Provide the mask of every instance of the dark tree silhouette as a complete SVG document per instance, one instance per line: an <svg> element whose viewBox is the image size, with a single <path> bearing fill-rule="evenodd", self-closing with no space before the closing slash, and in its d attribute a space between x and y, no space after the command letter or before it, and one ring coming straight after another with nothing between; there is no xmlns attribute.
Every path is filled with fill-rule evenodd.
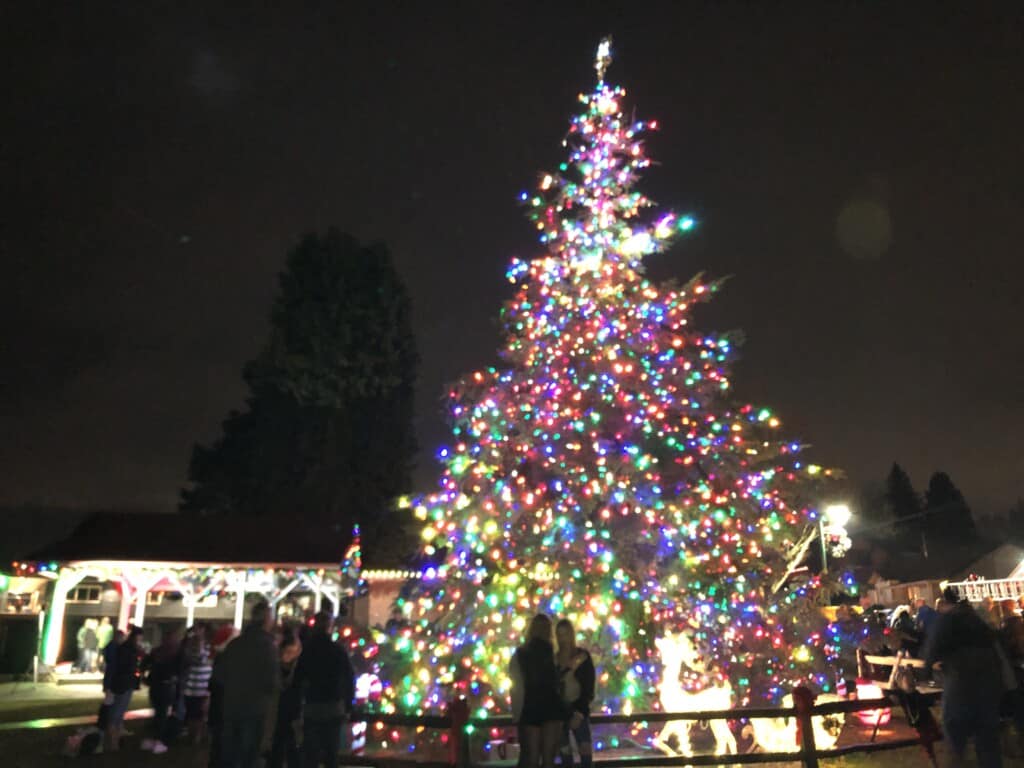
<svg viewBox="0 0 1024 768"><path fill-rule="evenodd" d="M290 252L271 313L271 335L258 356L245 366L244 377L249 390L245 410L231 413L223 423L223 434L211 446L195 446L189 468L190 487L182 491L181 509L202 513L300 514L304 523L346 527L359 521L370 550L384 529L393 525L394 498L408 491L414 453L413 402L417 357L412 331L409 296L383 245L366 246L332 228L324 236L308 235ZM391 529L388 543L397 543Z"/></svg>
<svg viewBox="0 0 1024 768"><path fill-rule="evenodd" d="M1010 508L1007 514L1007 526L1009 530L1010 537L1017 541L1024 541L1024 499L1018 499L1014 506Z"/></svg>
<svg viewBox="0 0 1024 768"><path fill-rule="evenodd" d="M921 501L912 484L910 477L899 464L894 463L886 480L885 503L891 517L896 521L897 530L909 538L918 539L921 528L921 520L919 516L922 510Z"/></svg>
<svg viewBox="0 0 1024 768"><path fill-rule="evenodd" d="M925 530L932 539L948 542L954 542L972 538L976 533L975 523L969 507L962 494L952 481L948 474L940 471L933 474L925 494Z"/></svg>
<svg viewBox="0 0 1024 768"><path fill-rule="evenodd" d="M888 501L888 485L880 480L874 480L861 486L857 495L856 509L859 520L856 529L866 528L877 535L886 532L891 534L896 522L893 509Z"/></svg>

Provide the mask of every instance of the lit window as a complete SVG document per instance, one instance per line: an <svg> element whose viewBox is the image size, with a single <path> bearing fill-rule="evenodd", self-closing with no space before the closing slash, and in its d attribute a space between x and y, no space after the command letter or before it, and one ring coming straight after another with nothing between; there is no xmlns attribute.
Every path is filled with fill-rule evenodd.
<svg viewBox="0 0 1024 768"><path fill-rule="evenodd" d="M67 602L72 603L100 603L101 589L99 585L88 585L86 586L78 586L71 590L68 595Z"/></svg>

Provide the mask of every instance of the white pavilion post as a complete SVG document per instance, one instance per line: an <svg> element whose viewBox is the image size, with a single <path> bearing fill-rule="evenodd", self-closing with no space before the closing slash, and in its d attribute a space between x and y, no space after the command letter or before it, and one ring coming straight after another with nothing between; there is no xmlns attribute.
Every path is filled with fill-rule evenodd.
<svg viewBox="0 0 1024 768"><path fill-rule="evenodd" d="M340 611L340 597L341 591L339 585L327 583L326 579L323 588L323 592L331 603L331 611L332 617L336 619L339 615Z"/></svg>
<svg viewBox="0 0 1024 768"><path fill-rule="evenodd" d="M49 624L46 632L43 662L50 667L57 663L63 640L63 627L68 593L82 581L86 574L75 569L62 567L55 582L53 596L49 612Z"/></svg>
<svg viewBox="0 0 1024 768"><path fill-rule="evenodd" d="M198 600L195 589L194 579L189 578L183 579L182 575L176 571L171 570L166 573L165 576L169 583L176 588L182 598L182 603L186 609L186 628L190 628L194 625L195 615L195 610Z"/></svg>
<svg viewBox="0 0 1024 768"><path fill-rule="evenodd" d="M156 573L143 567L139 569L133 569L129 578L134 582L135 600L136 598L133 624L138 627L142 627L144 622L147 597L149 592L163 577L164 573Z"/></svg>
<svg viewBox="0 0 1024 768"><path fill-rule="evenodd" d="M308 575L307 580L314 592L314 611L318 614L321 610L323 593L322 592L323 585L322 578L319 574L311 574Z"/></svg>
<svg viewBox="0 0 1024 768"><path fill-rule="evenodd" d="M128 624L132 600L135 591L129 579L123 573L119 580L121 587L121 594L118 617L116 628L126 632Z"/></svg>
<svg viewBox="0 0 1024 768"><path fill-rule="evenodd" d="M193 593L183 594L183 599L186 609L186 628L191 628L195 622L196 597Z"/></svg>
<svg viewBox="0 0 1024 768"><path fill-rule="evenodd" d="M148 578L141 572L133 569L132 574L135 590L135 603L133 621L134 626L139 627L143 625L145 615L146 601L149 589Z"/></svg>
<svg viewBox="0 0 1024 768"><path fill-rule="evenodd" d="M246 589L246 576L244 573L240 574L235 570L232 573L236 595L236 600L233 623L235 628L240 630L243 625L245 601Z"/></svg>
<svg viewBox="0 0 1024 768"><path fill-rule="evenodd" d="M145 613L146 601L149 589L140 587L136 592L136 601L133 620L134 626L139 627L143 625Z"/></svg>

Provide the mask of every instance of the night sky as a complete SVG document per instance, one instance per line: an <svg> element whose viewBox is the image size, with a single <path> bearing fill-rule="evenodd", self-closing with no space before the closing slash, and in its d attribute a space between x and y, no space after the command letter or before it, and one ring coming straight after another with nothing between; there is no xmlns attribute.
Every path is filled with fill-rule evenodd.
<svg viewBox="0 0 1024 768"><path fill-rule="evenodd" d="M903 463L920 489L935 469L947 470L979 512L1003 512L1024 491L1024 345L1021 338L1024 220L1024 20L1018 3L730 4L620 4L632 12L599 13L562 3L281 3L282 11L213 4L123 2L116 12L99 3L8 3L0 13L2 99L0 145L0 504L171 508L184 480L192 442L214 437L226 412L242 402L241 364L258 350L284 254L302 233L335 225L364 240L385 240L412 291L422 363L418 407L421 487L432 483L434 451L446 438L441 399L446 381L496 360L498 308L511 291L503 272L510 257L539 253L516 196L561 160L561 141L578 92L592 85L592 53L601 35L614 34L616 57L608 78L625 86L639 116L662 123L649 146L657 165L642 187L659 203L699 217L700 231L648 263L651 276L733 275L719 299L697 315L700 328L743 329L748 337L734 381L742 397L777 410L790 434L814 445L815 461L844 468L856 483L883 478L893 460Z"/></svg>

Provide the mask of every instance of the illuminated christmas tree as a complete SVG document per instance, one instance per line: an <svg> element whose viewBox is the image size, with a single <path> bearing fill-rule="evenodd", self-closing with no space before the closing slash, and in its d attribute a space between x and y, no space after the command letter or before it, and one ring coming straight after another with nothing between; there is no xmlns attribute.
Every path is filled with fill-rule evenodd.
<svg viewBox="0 0 1024 768"><path fill-rule="evenodd" d="M393 639L391 651L409 660L409 668L391 675L390 703L397 710L435 710L456 693L470 698L475 716L507 710L507 660L536 611L571 618L598 665L598 701L605 710L628 712L657 706L662 667L654 640L681 629L701 649L702 669L683 669L686 691L729 683L733 703L775 701L801 681L827 691L832 682L823 665L828 653L814 600L821 587L819 577L802 567L816 535L820 483L829 473L801 460L798 444L781 439L778 420L766 409L735 403L729 376L735 345L729 336L690 328L692 308L714 296L720 284L696 277L684 285L654 284L644 277L643 263L696 224L691 217L651 212L652 204L635 186L641 171L649 165L642 136L657 125L623 118L623 89L604 82L611 51L607 40L597 51L597 86L586 96L565 140L569 155L558 171L542 176L537 193L523 195L545 250L531 261L514 260L507 274L516 294L502 311L505 340L501 366L475 372L452 389L450 399L454 444L440 453L445 467L437 493L408 501L422 528L424 555L437 565L398 602L408 621Z"/></svg>

